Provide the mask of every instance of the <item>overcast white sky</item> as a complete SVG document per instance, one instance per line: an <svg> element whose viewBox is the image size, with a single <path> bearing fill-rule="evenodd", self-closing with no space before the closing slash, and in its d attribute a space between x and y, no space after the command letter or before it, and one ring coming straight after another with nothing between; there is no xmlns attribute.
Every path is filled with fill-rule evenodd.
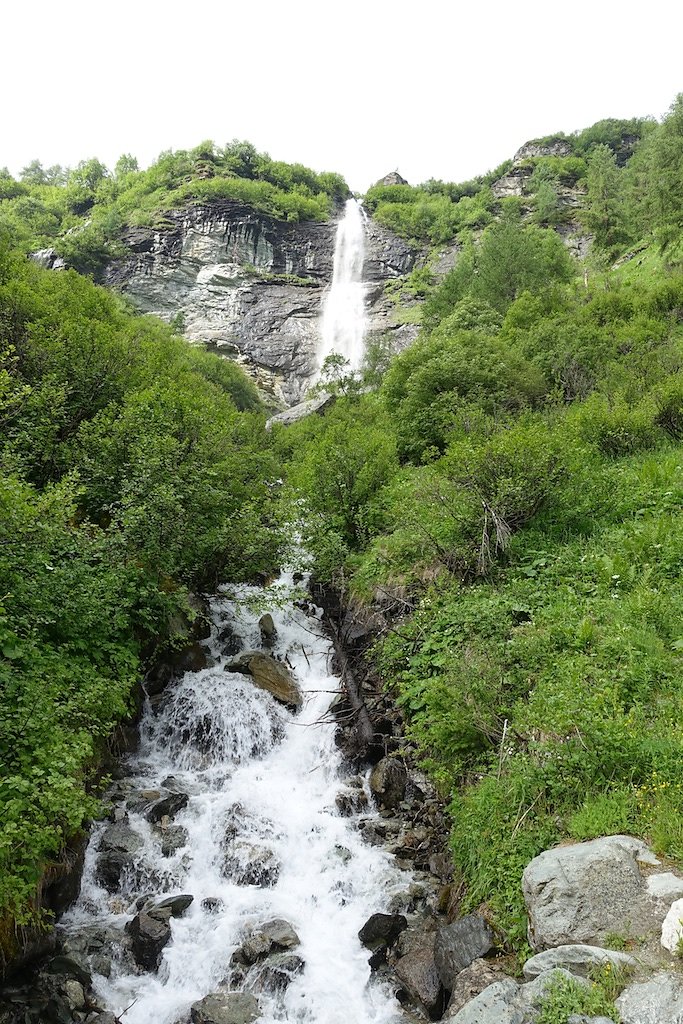
<svg viewBox="0 0 683 1024"><path fill-rule="evenodd" d="M164 149L188 148L209 137L221 145L234 138L246 138L275 158L341 172L354 190L362 191L388 171L398 169L412 184L434 177L458 181L497 166L529 138L558 130L573 131L608 116L662 115L683 86L683 4L678 0L506 0L416 0L348 0L342 4L317 0L194 0L180 4L175 0L28 0L3 5L0 69L0 163L16 174L30 160L71 165L95 155L111 167L122 152L131 152L146 166Z"/></svg>

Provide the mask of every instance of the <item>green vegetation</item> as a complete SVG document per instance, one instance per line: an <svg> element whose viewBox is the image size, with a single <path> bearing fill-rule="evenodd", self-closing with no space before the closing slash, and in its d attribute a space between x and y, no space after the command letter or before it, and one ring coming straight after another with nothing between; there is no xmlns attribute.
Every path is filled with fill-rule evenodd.
<svg viewBox="0 0 683 1024"><path fill-rule="evenodd" d="M615 973L609 964L599 978L587 986L579 980L568 977L560 977L552 981L539 1008L538 1024L565 1024L572 1014L581 1014L593 1017L602 1016L617 1022L621 1019L614 1003L614 998L619 992L625 981L619 986L611 976Z"/></svg>
<svg viewBox="0 0 683 1024"><path fill-rule="evenodd" d="M288 495L299 516L320 577L387 616L389 628L371 654L375 669L405 712L407 739L451 805L453 861L465 889L463 908L487 906L513 946L523 947L526 931L520 879L529 859L559 841L625 831L644 837L660 852L683 864L681 749L683 567L683 303L677 179L657 204L649 199L663 188L660 172L683 147L682 97L660 127L648 123L628 164L616 159L613 121L575 145L587 159L588 217L594 217L597 256L628 253L639 203L638 231L648 228L636 252L615 271L595 270L582 282L554 233L522 218L517 202L503 202L499 218L462 249L454 269L439 285L428 284L421 335L414 346L388 363L374 357L366 395L347 385L326 415L276 431L275 446L286 468ZM575 993L558 993L546 1016L576 1003Z"/></svg>
<svg viewBox="0 0 683 1024"><path fill-rule="evenodd" d="M276 218L290 221L327 219L334 204L348 197L349 189L341 176L331 173L318 174L300 164L286 164L256 151L249 142L234 141L221 149L209 140L188 151L164 152L148 170L140 171L134 158L124 154L111 172L97 158L81 162L75 169L43 168L37 159L24 169L18 182L0 168L0 230L9 231L14 244L26 252L51 245L78 271L96 276L111 258L126 252L121 240L125 226L164 226L164 211L226 199L239 200Z"/></svg>
<svg viewBox="0 0 683 1024"><path fill-rule="evenodd" d="M188 611L186 591L225 579L243 579L271 569L277 557L277 535L271 528L271 482L277 469L269 453L258 396L253 385L235 365L191 347L162 322L132 315L121 301L72 271L50 274L4 244L0 250L0 735L0 932L10 934L6 921L35 921L37 892L46 869L97 806L91 790L108 734L130 708L132 692L159 637L167 636L175 613Z"/></svg>

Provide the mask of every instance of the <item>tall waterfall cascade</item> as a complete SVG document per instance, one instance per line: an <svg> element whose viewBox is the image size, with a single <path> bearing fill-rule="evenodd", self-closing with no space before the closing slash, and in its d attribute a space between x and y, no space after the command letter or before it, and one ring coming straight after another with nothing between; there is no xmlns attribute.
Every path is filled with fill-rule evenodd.
<svg viewBox="0 0 683 1024"><path fill-rule="evenodd" d="M329 711L340 681L330 673L331 646L321 624L321 611L281 600L272 611L277 634L269 653L291 667L304 699L299 712L290 711L234 667L240 651L262 648L259 620L265 592L251 587L225 588L212 602L211 667L186 674L148 702L142 718L140 750L123 761L120 781L113 783L111 819L95 826L87 852L81 896L61 922L66 942L88 950L95 991L103 1004L126 1024L187 1024L192 1004L214 992L247 992L259 1000L258 1024L399 1024L406 1019L391 989L372 975L357 932L372 913L400 908L412 879L386 851L363 841L358 816L378 818L371 803L345 817L336 803L340 792L369 795L367 779L346 777L335 741L335 726ZM169 921L171 936L160 953L158 970L146 970L135 963L130 950L131 922L141 909L181 893L192 897L189 907ZM277 959L238 958L246 940L274 921L280 929L286 921L300 942ZM107 856L121 874L115 885L107 884ZM294 589L292 574L283 574L277 586L287 594ZM165 799L166 817L149 813Z"/></svg>
<svg viewBox="0 0 683 1024"><path fill-rule="evenodd" d="M365 307L366 287L363 281L363 271L365 256L366 215L360 203L355 199L350 199L346 202L344 215L339 223L336 236L332 282L324 302L322 320L319 365L331 354L337 354L347 359L352 370L358 369L362 362L366 329L366 311Z"/></svg>

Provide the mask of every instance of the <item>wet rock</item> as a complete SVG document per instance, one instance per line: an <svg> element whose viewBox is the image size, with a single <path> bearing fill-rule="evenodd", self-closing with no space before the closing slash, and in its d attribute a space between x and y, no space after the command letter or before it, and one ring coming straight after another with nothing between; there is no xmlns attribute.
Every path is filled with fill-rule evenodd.
<svg viewBox="0 0 683 1024"><path fill-rule="evenodd" d="M55 975L62 975L76 979L82 986L89 987L92 983L92 976L87 964L82 961L80 957L61 954L54 957L46 964L45 970L48 974Z"/></svg>
<svg viewBox="0 0 683 1024"><path fill-rule="evenodd" d="M302 695L292 673L287 666L268 655L259 652L249 660L249 672L255 685L267 691L279 702L290 708L298 709L302 703Z"/></svg>
<svg viewBox="0 0 683 1024"><path fill-rule="evenodd" d="M494 946L494 935L490 927L484 919L475 914L470 914L448 925L439 927L436 934L434 949L435 960L440 979L445 988L452 990L458 975L475 960L485 956Z"/></svg>
<svg viewBox="0 0 683 1024"><path fill-rule="evenodd" d="M77 981L73 979L68 979L64 984L63 989L66 999L71 1009L79 1011L85 1009L86 1005L86 998L83 986Z"/></svg>
<svg viewBox="0 0 683 1024"><path fill-rule="evenodd" d="M277 632L272 615L266 612L259 620L259 626L262 642L265 647L272 647L277 637Z"/></svg>
<svg viewBox="0 0 683 1024"><path fill-rule="evenodd" d="M447 1013L444 1019L450 1019L469 1002L491 985L502 979L501 975L493 970L485 960L477 959L461 971L455 979L448 1005Z"/></svg>
<svg viewBox="0 0 683 1024"><path fill-rule="evenodd" d="M615 1001L623 1024L676 1024L683 1024L683 979L676 975L660 972L647 980L629 985Z"/></svg>
<svg viewBox="0 0 683 1024"><path fill-rule="evenodd" d="M226 656L233 656L239 653L241 646L241 641L230 624L226 624L219 630L217 638L222 653Z"/></svg>
<svg viewBox="0 0 683 1024"><path fill-rule="evenodd" d="M366 794L361 790L353 788L340 791L335 798L335 804L341 816L346 817L350 817L367 809L368 805L368 800Z"/></svg>
<svg viewBox="0 0 683 1024"><path fill-rule="evenodd" d="M284 951L296 947L301 943L298 935L290 923L283 919L273 919L262 924L259 930L269 938L274 948Z"/></svg>
<svg viewBox="0 0 683 1024"><path fill-rule="evenodd" d="M254 982L254 987L256 991L270 990L272 992L283 992L295 978L299 974L303 971L305 964L302 958L294 954L288 953L279 953L268 958L259 970L257 977Z"/></svg>
<svg viewBox="0 0 683 1024"><path fill-rule="evenodd" d="M529 938L532 948L538 951L556 946L580 943L600 945L608 934L621 931L627 920L635 934L647 934L659 929L662 919L656 903L648 894L639 864L654 865L660 864L650 850L639 840L626 836L613 836L546 851L531 861L523 873L523 891L529 917Z"/></svg>
<svg viewBox="0 0 683 1024"><path fill-rule="evenodd" d="M257 1019L260 1011L258 1002L252 994L227 992L210 994L192 1005L190 1013L192 1024L250 1024Z"/></svg>
<svg viewBox="0 0 683 1024"><path fill-rule="evenodd" d="M175 793L171 792L155 802L145 816L150 823L158 823L165 817L172 818L189 804L189 796L185 793Z"/></svg>
<svg viewBox="0 0 683 1024"><path fill-rule="evenodd" d="M399 959L395 967L395 971L407 994L425 1010L432 1019L437 1019L443 1011L445 999L445 993L440 981L434 957L433 948L426 946L408 953Z"/></svg>
<svg viewBox="0 0 683 1024"><path fill-rule="evenodd" d="M161 845L161 852L164 857L171 857L179 850L185 847L189 840L189 834L186 827L174 825L165 827L156 825L155 830L160 837Z"/></svg>
<svg viewBox="0 0 683 1024"><path fill-rule="evenodd" d="M273 886L277 882L280 871L280 864L273 851L269 848L236 841L233 845L233 851L227 854L224 863L224 874L236 884L241 885L254 885L264 888Z"/></svg>
<svg viewBox="0 0 683 1024"><path fill-rule="evenodd" d="M143 845L143 838L123 819L108 826L104 831L100 840L99 849L104 852L119 852L131 855L138 851Z"/></svg>
<svg viewBox="0 0 683 1024"><path fill-rule="evenodd" d="M231 958L231 965L251 966L261 960L268 956L272 948L272 942L263 932L256 932L245 939L241 946L236 949Z"/></svg>
<svg viewBox="0 0 683 1024"><path fill-rule="evenodd" d="M145 970L156 971L160 962L163 949L171 938L171 930L168 920L160 919L160 915L152 916L144 911L140 911L126 927L132 941L132 950L136 963Z"/></svg>
<svg viewBox="0 0 683 1024"><path fill-rule="evenodd" d="M133 856L122 852L112 851L101 854L98 858L95 873L98 884L111 893L117 892L120 888L122 876L133 866Z"/></svg>
<svg viewBox="0 0 683 1024"><path fill-rule="evenodd" d="M397 807L404 798L407 780L407 773L405 767L400 761L392 757L385 757L374 766L370 776L370 788L379 806L389 809Z"/></svg>
<svg viewBox="0 0 683 1024"><path fill-rule="evenodd" d="M527 960L523 968L524 979L532 980L548 970L563 968L576 975L587 977L593 968L610 964L616 968L637 968L637 960L626 953L584 944L572 944L559 946L539 953Z"/></svg>
<svg viewBox="0 0 683 1024"><path fill-rule="evenodd" d="M409 925L404 915L398 914L392 914L376 913L371 916L359 931L358 936L361 942L369 949L374 950L383 945L390 946L394 944L400 935Z"/></svg>
<svg viewBox="0 0 683 1024"><path fill-rule="evenodd" d="M173 917L181 917L194 901L194 896L187 894L179 895L168 897L145 908L146 912L151 916L163 919L163 915L167 912Z"/></svg>

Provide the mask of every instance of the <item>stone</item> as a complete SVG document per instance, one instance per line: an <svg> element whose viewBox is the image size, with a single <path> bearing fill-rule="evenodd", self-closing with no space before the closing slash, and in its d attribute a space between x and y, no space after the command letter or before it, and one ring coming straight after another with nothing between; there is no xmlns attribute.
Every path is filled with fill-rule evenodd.
<svg viewBox="0 0 683 1024"><path fill-rule="evenodd" d="M407 185L408 181L402 177L398 171L393 171L377 181L374 187L382 187L398 185Z"/></svg>
<svg viewBox="0 0 683 1024"><path fill-rule="evenodd" d="M159 915L154 917L142 910L127 924L126 929L132 940L132 950L136 963L145 970L156 971L161 961L162 950L171 938L171 930L168 920L159 919Z"/></svg>
<svg viewBox="0 0 683 1024"><path fill-rule="evenodd" d="M54 957L49 961L45 967L46 972L52 975L63 975L74 978L83 986L87 988L92 984L92 976L87 964L82 961L77 955L65 955L61 954Z"/></svg>
<svg viewBox="0 0 683 1024"><path fill-rule="evenodd" d="M653 900L665 903L670 906L673 901L683 898L683 879L672 872L665 872L649 875L646 879L646 890L648 894Z"/></svg>
<svg viewBox="0 0 683 1024"><path fill-rule="evenodd" d="M303 971L305 964L302 958L294 954L288 953L279 953L268 958L260 968L254 984L256 991L270 990L280 992L284 991L295 978L299 974Z"/></svg>
<svg viewBox="0 0 683 1024"><path fill-rule="evenodd" d="M162 856L167 858L172 856L187 845L189 838L188 830L182 826L173 825L165 827L157 827L161 838L161 850Z"/></svg>
<svg viewBox="0 0 683 1024"><path fill-rule="evenodd" d="M143 839L124 819L108 826L104 831L100 840L99 847L101 851L110 852L114 851L131 855L138 851L144 844Z"/></svg>
<svg viewBox="0 0 683 1024"><path fill-rule="evenodd" d="M213 914L219 913L223 908L224 905L222 899L215 897L207 897L201 900L201 907L206 913Z"/></svg>
<svg viewBox="0 0 683 1024"><path fill-rule="evenodd" d="M190 1013L192 1024L250 1024L257 1019L260 1011L258 1002L252 994L227 992L225 993L213 993L196 1002L192 1005Z"/></svg>
<svg viewBox="0 0 683 1024"><path fill-rule="evenodd" d="M421 1006L432 1018L437 1017L442 1013L445 1000L445 994L440 981L434 958L433 949L428 946L424 946L408 953L400 958L396 964L395 973L409 996Z"/></svg>
<svg viewBox="0 0 683 1024"><path fill-rule="evenodd" d="M122 877L133 864L132 856L122 852L112 851L100 854L97 860L95 874L97 883L112 894L119 890Z"/></svg>
<svg viewBox="0 0 683 1024"><path fill-rule="evenodd" d="M673 953L679 951L681 943L683 939L683 899L679 899L672 904L666 916L662 925L661 936L661 945L666 949Z"/></svg>
<svg viewBox="0 0 683 1024"><path fill-rule="evenodd" d="M370 788L379 806L384 808L391 809L397 807L404 798L407 781L407 774L404 764L395 758L385 757L373 767L370 777Z"/></svg>
<svg viewBox="0 0 683 1024"><path fill-rule="evenodd" d="M298 709L302 703L302 695L292 673L286 665L267 654L257 653L249 661L248 665L250 674L254 683L258 687L267 691L279 702L290 708Z"/></svg>
<svg viewBox="0 0 683 1024"><path fill-rule="evenodd" d="M548 970L563 968L575 975L587 977L592 968L609 964L618 969L635 969L638 965L638 960L626 953L585 944L570 944L552 948L539 953L527 960L523 968L524 979L532 980Z"/></svg>
<svg viewBox="0 0 683 1024"><path fill-rule="evenodd" d="M158 916L168 911L171 917L181 917L194 901L194 896L187 894L179 895L168 897L145 908L147 913L151 916Z"/></svg>
<svg viewBox="0 0 683 1024"><path fill-rule="evenodd" d="M660 972L645 981L633 983L627 987L615 1001L623 1024L683 1024L683 979L676 975L665 972Z"/></svg>
<svg viewBox="0 0 683 1024"><path fill-rule="evenodd" d="M64 984L63 988L65 996L70 1006L73 1010L83 1010L86 1006L86 999L83 986L77 981L73 979L68 979Z"/></svg>
<svg viewBox="0 0 683 1024"><path fill-rule="evenodd" d="M259 626L262 642L265 647L272 647L277 637L277 632L272 615L266 612L259 620Z"/></svg>
<svg viewBox="0 0 683 1024"><path fill-rule="evenodd" d="M188 805L189 801L189 796L185 793L174 793L172 792L156 801L149 810L146 815L147 820L151 823L157 823L166 817L171 819Z"/></svg>
<svg viewBox="0 0 683 1024"><path fill-rule="evenodd" d="M450 998L445 1019L452 1017L466 1004L490 985L495 983L501 979L501 975L493 970L485 960L477 959L459 973L455 979Z"/></svg>
<svg viewBox="0 0 683 1024"><path fill-rule="evenodd" d="M358 937L363 945L372 950L377 950L381 945L391 946L395 943L399 936L408 926L407 918L400 914L393 914L375 913L368 919L358 933Z"/></svg>
<svg viewBox="0 0 683 1024"><path fill-rule="evenodd" d="M233 627L229 624L224 624L218 632L217 638L221 648L222 653L226 656L233 656L239 653L241 646L241 642L239 638L235 633Z"/></svg>
<svg viewBox="0 0 683 1024"><path fill-rule="evenodd" d="M368 805L368 800L366 794L361 790L349 787L348 789L343 790L336 795L335 802L337 809L342 817L350 817L367 809Z"/></svg>
<svg viewBox="0 0 683 1024"><path fill-rule="evenodd" d="M510 978L505 978L490 985L468 1002L454 1014L449 1014L444 1018L455 1024L525 1024L526 1010L519 1003L519 985Z"/></svg>
<svg viewBox="0 0 683 1024"><path fill-rule="evenodd" d="M314 414L323 415L336 401L336 396L327 393L323 393L317 397L298 403L286 410L270 417L266 422L266 430L270 431L275 423L284 426L290 425Z"/></svg>
<svg viewBox="0 0 683 1024"><path fill-rule="evenodd" d="M274 919L264 923L260 926L259 931L266 935L271 941L273 947L283 951L296 947L301 943L298 935L290 923L283 919Z"/></svg>
<svg viewBox="0 0 683 1024"><path fill-rule="evenodd" d="M523 873L522 885L529 919L529 940L533 949L537 951L557 946L580 943L601 945L608 934L622 931L626 922L636 934L650 933L656 926L656 905L647 893L639 865L659 863L643 842L628 836L612 836L547 851L532 860Z"/></svg>
<svg viewBox="0 0 683 1024"><path fill-rule="evenodd" d="M458 975L475 960L485 956L494 947L494 934L487 922L476 914L470 914L452 923L438 928L436 934L434 950L435 960L441 982L447 990L452 990Z"/></svg>

